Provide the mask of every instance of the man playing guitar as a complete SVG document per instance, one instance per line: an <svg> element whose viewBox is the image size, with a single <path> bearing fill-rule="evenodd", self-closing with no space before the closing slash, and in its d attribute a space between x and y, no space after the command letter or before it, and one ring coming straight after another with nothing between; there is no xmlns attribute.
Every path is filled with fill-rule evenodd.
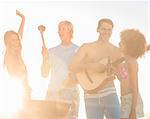
<svg viewBox="0 0 150 119"><path fill-rule="evenodd" d="M113 27L113 22L109 19L105 18L100 20L98 24L97 31L99 34L98 40L92 43L87 43L82 45L79 49L76 54L73 58L69 66L70 70L76 73L78 81L83 80L85 84L85 86L88 81L84 79L86 77L78 77L78 75L82 72L88 72L89 77L91 77L91 85L94 81L94 79L92 79L92 76L100 79L102 78L101 73L106 71L105 70L107 66L100 62L102 61L102 60L109 57L110 58L112 62L120 58L121 56L119 49L109 42L109 40L111 36ZM95 93L88 93L88 91L85 91L85 98L84 96L86 109L87 119L103 119L103 118L105 114L106 119L119 119L120 117L120 108L118 98L116 92L116 91L113 80L109 80L104 83L101 83L104 85L101 85ZM112 75L109 77L112 78ZM105 78L108 79L110 79L109 78Z"/></svg>

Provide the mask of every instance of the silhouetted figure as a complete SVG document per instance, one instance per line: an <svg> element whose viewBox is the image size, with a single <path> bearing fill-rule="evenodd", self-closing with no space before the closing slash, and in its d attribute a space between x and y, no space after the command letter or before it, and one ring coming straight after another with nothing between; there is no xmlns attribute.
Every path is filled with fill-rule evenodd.
<svg viewBox="0 0 150 119"><path fill-rule="evenodd" d="M23 33L24 26L25 20L25 16L18 11L16 9L16 14L21 17L21 23L18 32L12 31L7 31L4 36L4 42L6 50L5 49L4 60L4 70L6 71L9 78L11 80L19 84L22 88L23 97L23 101L24 103L30 99L30 96L31 90L28 83L27 76L27 71L26 67L22 58L21 51L22 50L21 41ZM15 93L14 96L15 98Z"/></svg>

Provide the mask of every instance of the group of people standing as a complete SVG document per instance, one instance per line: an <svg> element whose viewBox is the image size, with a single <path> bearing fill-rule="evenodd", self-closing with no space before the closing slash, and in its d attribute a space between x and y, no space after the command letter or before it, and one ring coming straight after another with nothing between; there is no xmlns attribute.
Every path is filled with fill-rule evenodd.
<svg viewBox="0 0 150 119"><path fill-rule="evenodd" d="M84 96L87 119L103 119L105 114L106 119L136 119L144 116L143 109L143 103L141 97L139 93L138 84L138 66L137 59L143 55L147 51L147 46L145 38L143 34L137 30L133 29L127 29L121 32L119 46L119 48L111 43L109 40L111 36L113 30L114 24L110 19L106 18L102 18L98 23L97 31L99 35L97 40L91 43L85 43L80 47L72 42L73 34L73 24L69 21L65 20L60 22L58 25L58 32L61 42L60 44L54 47L49 49L44 46L42 48L42 56L43 58L41 66L41 73L43 77L47 77L51 70L51 79L47 91L46 100L51 100L66 101L70 106L67 115L66 119L78 119L79 103L80 100L79 95L79 90L78 86L79 82L76 76L77 73L83 71L90 69L94 72L97 72L97 76L99 76L98 73L106 72L108 70L108 66L99 61L103 59L109 57L112 62L118 59L123 57L124 59L122 62L116 65L109 67L111 69L111 73L104 82L97 92L93 93L88 93L88 91L84 91ZM4 57L4 67L8 73L9 77L16 77L21 83L23 87L24 91L24 100L25 102L31 99L31 89L28 83L27 78L27 70L22 58L21 53L21 42L25 20L25 16L18 11L17 10L16 14L21 17L22 21L19 28L18 32L12 31L7 31L4 36L4 42L6 49ZM120 105L116 90L113 80L117 78L120 82L121 96L121 105Z"/></svg>

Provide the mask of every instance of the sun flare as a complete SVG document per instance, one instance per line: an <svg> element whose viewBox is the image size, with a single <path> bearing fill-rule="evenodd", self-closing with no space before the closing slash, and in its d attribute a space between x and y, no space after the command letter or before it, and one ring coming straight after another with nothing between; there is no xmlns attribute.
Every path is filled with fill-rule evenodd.
<svg viewBox="0 0 150 119"><path fill-rule="evenodd" d="M4 117L7 118L11 117L17 113L23 106L23 88L19 81L14 79L15 80L4 79L6 80L0 80L0 106L1 104L0 109L0 117Z"/></svg>

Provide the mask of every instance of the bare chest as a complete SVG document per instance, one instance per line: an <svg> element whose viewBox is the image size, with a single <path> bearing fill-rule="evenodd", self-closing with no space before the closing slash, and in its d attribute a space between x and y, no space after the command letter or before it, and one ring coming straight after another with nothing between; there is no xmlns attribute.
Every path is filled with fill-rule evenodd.
<svg viewBox="0 0 150 119"><path fill-rule="evenodd" d="M101 47L99 48L95 47L97 48L89 49L88 55L87 53L86 61L89 62L96 62L109 56L110 57L112 58L110 59L115 59L113 58L115 54L110 48L105 48Z"/></svg>

